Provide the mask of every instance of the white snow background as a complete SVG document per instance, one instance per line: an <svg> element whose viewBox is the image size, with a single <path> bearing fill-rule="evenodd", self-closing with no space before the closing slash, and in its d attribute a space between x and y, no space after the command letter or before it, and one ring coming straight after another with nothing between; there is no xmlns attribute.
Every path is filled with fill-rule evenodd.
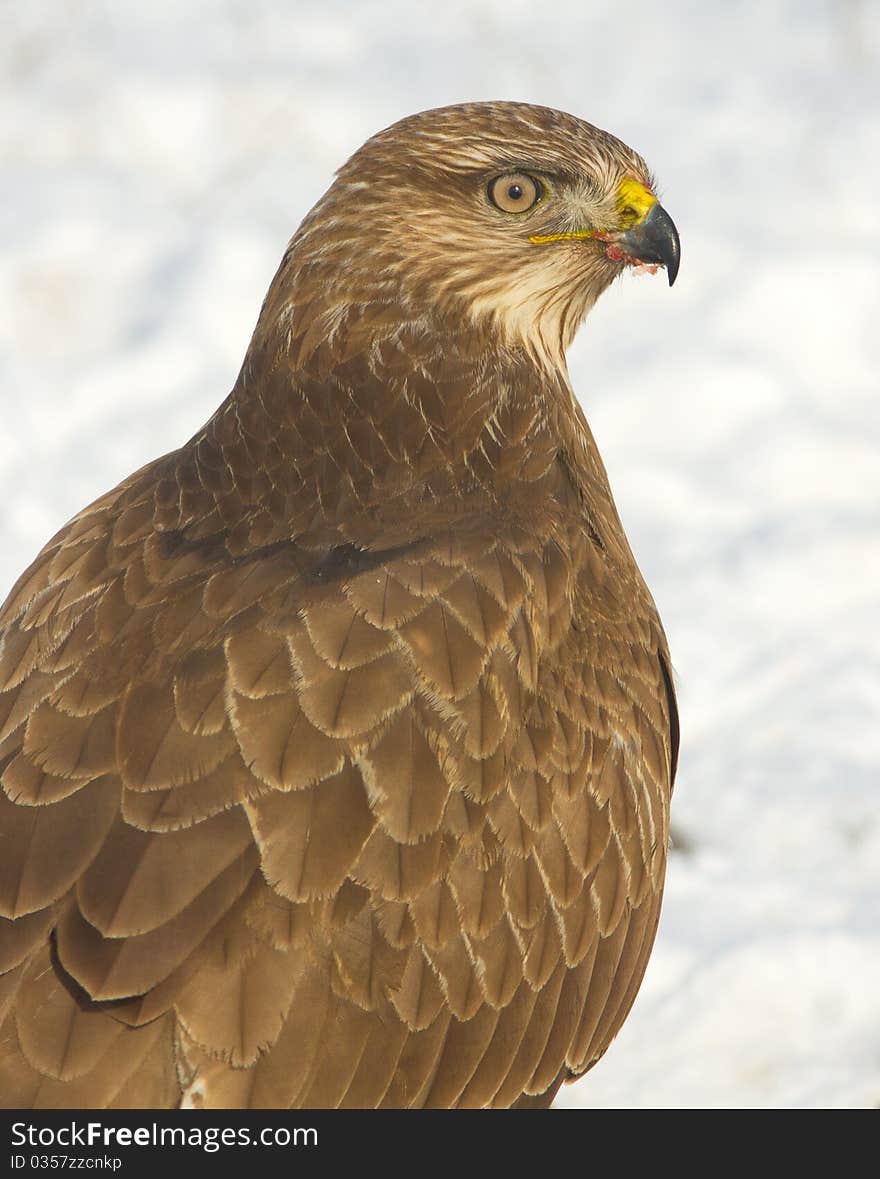
<svg viewBox="0 0 880 1179"><path fill-rule="evenodd" d="M515 98L563 108L611 130L647 156L684 241L680 278L671 292L663 278L623 278L592 313L571 355L572 376L602 450L628 534L667 627L681 696L682 756L673 809L676 838L657 946L633 1013L605 1059L557 1103L585 1107L869 1107L880 1103L880 410L876 360L880 333L880 5L869 0L630 0L625 4L585 0L324 1L0 0L0 598L47 538L77 510L142 463L185 442L232 387L264 293L288 238L342 161L371 133L414 110L470 99Z"/></svg>

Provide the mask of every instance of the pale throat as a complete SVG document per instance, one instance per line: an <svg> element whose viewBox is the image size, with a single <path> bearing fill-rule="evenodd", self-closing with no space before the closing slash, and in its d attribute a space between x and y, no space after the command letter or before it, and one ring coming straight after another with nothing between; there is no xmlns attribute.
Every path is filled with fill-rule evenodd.
<svg viewBox="0 0 880 1179"><path fill-rule="evenodd" d="M566 371L565 354L585 317L615 275L605 267L579 267L576 273L561 273L555 268L536 268L512 281L498 284L474 297L471 304L471 315L475 322L489 318L496 331L510 348L524 348L549 369Z"/></svg>

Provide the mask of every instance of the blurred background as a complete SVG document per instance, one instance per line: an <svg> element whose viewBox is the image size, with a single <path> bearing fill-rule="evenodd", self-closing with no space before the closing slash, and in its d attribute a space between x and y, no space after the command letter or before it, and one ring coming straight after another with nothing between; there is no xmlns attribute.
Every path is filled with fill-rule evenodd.
<svg viewBox="0 0 880 1179"><path fill-rule="evenodd" d="M144 462L183 443L232 387L264 294L287 240L341 163L368 135L414 110L472 99L519 99L563 108L612 131L647 156L684 241L681 275L670 293L663 278L625 277L601 300L571 354L571 373L607 464L621 515L668 630L680 697L683 751L674 805L675 840L658 943L632 1016L600 1066L560 1096L559 1105L595 1107L866 1107L880 1104L880 402L876 352L880 323L880 5L872 0L629 0L625 5L586 0L447 0L427 6L404 0L151 0L0 0L0 599L47 538L78 509Z"/></svg>

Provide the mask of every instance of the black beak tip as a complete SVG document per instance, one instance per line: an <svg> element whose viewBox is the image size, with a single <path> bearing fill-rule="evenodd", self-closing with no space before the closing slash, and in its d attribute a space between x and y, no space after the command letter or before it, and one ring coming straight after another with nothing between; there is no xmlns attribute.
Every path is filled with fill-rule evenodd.
<svg viewBox="0 0 880 1179"><path fill-rule="evenodd" d="M678 274L680 265L680 238L676 227L671 218L661 206L655 206L657 213L657 223L655 229L657 247L666 269L670 288L675 283Z"/></svg>
<svg viewBox="0 0 880 1179"><path fill-rule="evenodd" d="M680 263L680 241L677 229L671 217L660 204L656 202L651 209L644 221L624 236L623 240L630 255L641 262L661 264L666 268L670 288L674 283L678 275Z"/></svg>

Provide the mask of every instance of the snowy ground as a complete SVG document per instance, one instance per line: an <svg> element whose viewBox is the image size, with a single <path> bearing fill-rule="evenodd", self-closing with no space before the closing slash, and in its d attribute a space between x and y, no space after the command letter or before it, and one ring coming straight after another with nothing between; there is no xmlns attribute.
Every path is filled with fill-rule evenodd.
<svg viewBox="0 0 880 1179"><path fill-rule="evenodd" d="M668 629L680 690L684 746L674 811L677 839L658 944L634 1013L605 1060L560 1103L593 1106L865 1107L880 1104L880 408L878 404L880 12L869 0L699 2L446 0L434 9L407 1L162 0L0 0L0 397L0 598L46 538L78 508L146 460L181 443L204 421L232 384L266 287L286 240L340 162L371 132L416 109L474 98L517 98L562 107L615 131L651 161L684 240L681 278L671 293L663 280L626 279L607 295L578 340L570 367L608 464L620 511Z"/></svg>

